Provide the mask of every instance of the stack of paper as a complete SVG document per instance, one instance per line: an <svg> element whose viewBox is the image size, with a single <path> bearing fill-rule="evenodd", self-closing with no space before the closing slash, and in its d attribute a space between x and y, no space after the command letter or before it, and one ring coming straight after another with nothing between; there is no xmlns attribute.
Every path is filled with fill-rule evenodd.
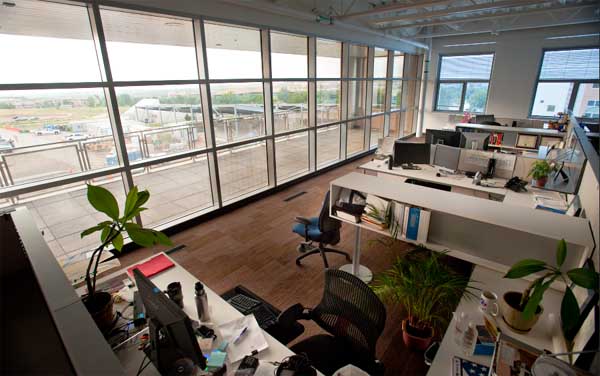
<svg viewBox="0 0 600 376"><path fill-rule="evenodd" d="M257 322L253 314L248 315L219 326L219 330L223 339L228 342L227 352L230 362L234 363L253 353L254 351L259 352L269 348L262 331Z"/></svg>

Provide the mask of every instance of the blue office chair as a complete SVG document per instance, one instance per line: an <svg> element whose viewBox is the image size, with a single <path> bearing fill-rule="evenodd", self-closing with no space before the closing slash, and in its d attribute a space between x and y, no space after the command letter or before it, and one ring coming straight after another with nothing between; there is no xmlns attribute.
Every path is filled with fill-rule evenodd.
<svg viewBox="0 0 600 376"><path fill-rule="evenodd" d="M334 245L338 243L340 239L340 234L341 222L329 216L329 209L330 193L328 191L325 197L319 216L310 218L300 217L296 217L295 221L298 222L293 227L292 231L305 238L305 241L300 244L297 249L303 254L296 258L296 264L301 266L301 260L311 255L319 253L322 256L325 268L329 268L326 253L334 253L344 255L348 261L352 261L348 253L326 247L326 245ZM318 247L313 246L313 242L318 242Z"/></svg>

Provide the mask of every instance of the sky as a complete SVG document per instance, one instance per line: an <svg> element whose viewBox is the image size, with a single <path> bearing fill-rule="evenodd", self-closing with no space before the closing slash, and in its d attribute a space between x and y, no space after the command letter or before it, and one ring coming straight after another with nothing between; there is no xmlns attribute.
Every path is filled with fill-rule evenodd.
<svg viewBox="0 0 600 376"><path fill-rule="evenodd" d="M0 50L2 54L0 61L0 84L48 82L96 82L101 80L93 42L89 40L23 36L4 34L0 34ZM198 78L194 48L189 47L120 42L107 42L109 58L114 79L127 81L148 80L180 80ZM210 77L215 79L250 78L261 78L261 61L259 52L251 51L216 49L207 49L209 72ZM307 76L306 55L272 54L272 69L273 77L284 78L299 78ZM340 61L335 58L319 57L318 62L318 77L339 77Z"/></svg>

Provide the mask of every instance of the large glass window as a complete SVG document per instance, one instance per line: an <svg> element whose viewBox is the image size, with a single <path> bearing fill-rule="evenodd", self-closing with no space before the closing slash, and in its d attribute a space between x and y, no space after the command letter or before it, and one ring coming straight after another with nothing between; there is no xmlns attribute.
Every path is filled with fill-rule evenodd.
<svg viewBox="0 0 600 376"><path fill-rule="evenodd" d="M282 33L270 32L271 42L271 69L273 78L308 78L307 42L307 37Z"/></svg>
<svg viewBox="0 0 600 376"><path fill-rule="evenodd" d="M317 39L316 44L316 54L317 52L316 62L317 78L341 78L341 53L342 45L340 42L322 39Z"/></svg>
<svg viewBox="0 0 600 376"><path fill-rule="evenodd" d="M359 152L364 150L366 120L365 118L360 120L352 121L347 123L347 155L351 155Z"/></svg>
<svg viewBox="0 0 600 376"><path fill-rule="evenodd" d="M198 71L196 59L192 21L187 19L136 13L118 10L102 9L101 13L112 74L115 81L161 80L198 79Z"/></svg>
<svg viewBox="0 0 600 376"><path fill-rule="evenodd" d="M475 113L481 113L485 112L488 93L488 89L494 55L492 54L479 54L477 55L440 56L440 68L438 74L438 87L435 108L438 111L449 111L458 112L467 111Z"/></svg>
<svg viewBox="0 0 600 376"><path fill-rule="evenodd" d="M373 78L386 78L387 74L387 50L379 48L374 48L374 63Z"/></svg>
<svg viewBox="0 0 600 376"><path fill-rule="evenodd" d="M403 82L400 80L393 80L392 82L391 97L391 110L400 110L402 105L402 90Z"/></svg>
<svg viewBox="0 0 600 376"><path fill-rule="evenodd" d="M262 67L260 33L258 29L249 28L209 22L205 22L204 26L206 43L206 50L209 75L209 79L257 79L262 78Z"/></svg>
<svg viewBox="0 0 600 376"><path fill-rule="evenodd" d="M222 197L224 201L231 200L265 187L268 185L266 150L266 142L257 142L224 150L218 152L219 175L220 179Z"/></svg>
<svg viewBox="0 0 600 376"><path fill-rule="evenodd" d="M543 57L530 116L539 117L555 117L557 113L572 109L575 116L590 119L598 119L598 107L595 103L599 98L599 92L598 85L599 81L600 57L598 48L580 48L582 49L553 50L545 51Z"/></svg>
<svg viewBox="0 0 600 376"><path fill-rule="evenodd" d="M385 116L383 115L379 115L371 118L371 124L370 145L373 146L377 146L378 144L378 140L383 137L384 121Z"/></svg>
<svg viewBox="0 0 600 376"><path fill-rule="evenodd" d="M340 81L319 81L317 84L317 125L335 122L339 121L341 119L340 110L341 112L340 104L341 100Z"/></svg>
<svg viewBox="0 0 600 376"><path fill-rule="evenodd" d="M126 135L128 154L131 162L141 159L158 157L169 154L203 148L206 146L201 111L199 89L198 85L166 85L162 86L143 86L121 87L116 88L117 99L123 130Z"/></svg>
<svg viewBox="0 0 600 376"><path fill-rule="evenodd" d="M216 140L217 144L221 144L264 136L265 132L263 92L263 88L261 83L226 83L222 84L210 84L213 109L213 121Z"/></svg>
<svg viewBox="0 0 600 376"><path fill-rule="evenodd" d="M308 171L309 167L308 144L308 132L302 132L275 138L276 164L276 169L278 182L284 181Z"/></svg>
<svg viewBox="0 0 600 376"><path fill-rule="evenodd" d="M394 52L393 61L393 78L402 78L403 76L404 62L404 54L399 52Z"/></svg>
<svg viewBox="0 0 600 376"><path fill-rule="evenodd" d="M386 80L374 80L373 83L372 106L372 113L380 113L385 111L385 104L386 84Z"/></svg>
<svg viewBox="0 0 600 376"><path fill-rule="evenodd" d="M340 160L340 125L331 125L333 126L322 127L317 130L317 162L318 166L326 165L334 162Z"/></svg>
<svg viewBox="0 0 600 376"><path fill-rule="evenodd" d="M367 46L362 46L350 44L349 47L349 60L348 65L349 69L348 76L350 78L367 78L367 72L368 50Z"/></svg>
<svg viewBox="0 0 600 376"><path fill-rule="evenodd" d="M366 81L348 81L348 118L350 119L365 116L366 94Z"/></svg>
<svg viewBox="0 0 600 376"><path fill-rule="evenodd" d="M306 82L285 81L287 82L273 82L273 112L275 128L275 132L279 133L291 130L308 127L308 91Z"/></svg>

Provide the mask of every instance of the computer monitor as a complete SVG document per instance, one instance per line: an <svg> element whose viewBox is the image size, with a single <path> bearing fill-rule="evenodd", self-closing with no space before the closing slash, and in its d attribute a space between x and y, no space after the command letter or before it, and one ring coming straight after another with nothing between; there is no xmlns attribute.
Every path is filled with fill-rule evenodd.
<svg viewBox="0 0 600 376"><path fill-rule="evenodd" d="M459 162L461 149L457 147L453 147L444 145L438 145L436 146L433 163L434 165L446 168L450 170L457 170Z"/></svg>
<svg viewBox="0 0 600 376"><path fill-rule="evenodd" d="M432 129L426 131L426 142L429 144L440 144L449 146L460 147L461 139L461 132L457 131L447 130L440 130Z"/></svg>
<svg viewBox="0 0 600 376"><path fill-rule="evenodd" d="M468 149L475 150L488 150L489 139L490 133L466 132L462 132L462 138L461 147Z"/></svg>
<svg viewBox="0 0 600 376"><path fill-rule="evenodd" d="M201 351L189 317L155 285L136 268L133 272L138 290L145 309L149 324L150 344L145 352L161 374L172 374L176 369L176 362L184 360L190 361L200 369L205 369L206 361Z"/></svg>
<svg viewBox="0 0 600 376"><path fill-rule="evenodd" d="M394 166L399 166L404 163L423 164L430 164L430 145L425 143L418 143L404 142L396 140L394 147Z"/></svg>
<svg viewBox="0 0 600 376"><path fill-rule="evenodd" d="M485 122L495 122L495 117L493 114L489 115L483 114L481 115L476 115L475 118L475 123L478 124L482 124Z"/></svg>

